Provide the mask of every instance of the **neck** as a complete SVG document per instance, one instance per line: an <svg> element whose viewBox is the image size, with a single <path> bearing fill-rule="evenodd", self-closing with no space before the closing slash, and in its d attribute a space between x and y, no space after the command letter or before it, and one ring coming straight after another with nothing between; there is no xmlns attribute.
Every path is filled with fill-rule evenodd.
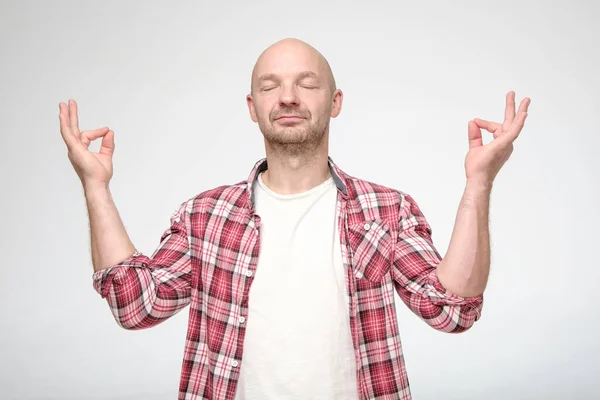
<svg viewBox="0 0 600 400"><path fill-rule="evenodd" d="M326 143L323 149L314 149L304 152L300 151L292 153L281 151L276 151L267 145L267 157L268 169L263 173L262 178L264 184L273 191L280 194L295 194L307 191L317 186L325 181L331 176L328 161L328 151Z"/></svg>

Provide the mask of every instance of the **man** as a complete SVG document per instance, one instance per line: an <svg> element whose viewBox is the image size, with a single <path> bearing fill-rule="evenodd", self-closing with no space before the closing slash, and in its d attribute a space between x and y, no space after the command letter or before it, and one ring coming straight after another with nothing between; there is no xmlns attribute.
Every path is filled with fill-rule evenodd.
<svg viewBox="0 0 600 400"><path fill-rule="evenodd" d="M209 190L182 203L171 217L171 224L161 237L159 248L149 257L134 249L109 193L115 133L107 128L80 132L75 101L59 104L61 133L67 145L69 158L83 184L90 218L94 287L108 302L118 324L132 330L155 326L190 304L189 322L178 399L411 399L397 324L394 291L415 314L435 329L456 333L468 330L479 317L489 270L488 204L494 178L512 152L512 144L523 127L530 99L525 98L515 114L514 91L507 94L505 120L502 124L476 119L468 124L469 151L466 158L466 184L447 255L442 259L432 243L430 227L411 195L346 175L328 156L329 121L341 112L343 96L324 57L314 48L299 40L287 39L274 44L260 55L254 68L247 103L252 121L257 122L265 140L266 159L258 161L246 181ZM90 141L103 137L99 153L88 152ZM481 128L492 132L495 140L483 146Z"/></svg>

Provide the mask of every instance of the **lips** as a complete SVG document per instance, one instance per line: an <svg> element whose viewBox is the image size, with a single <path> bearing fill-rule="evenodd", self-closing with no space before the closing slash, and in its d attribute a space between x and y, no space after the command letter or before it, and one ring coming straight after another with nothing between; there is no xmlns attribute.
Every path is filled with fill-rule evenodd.
<svg viewBox="0 0 600 400"><path fill-rule="evenodd" d="M304 117L293 115L284 115L286 116L281 116L276 119L276 120L285 119L301 119Z"/></svg>

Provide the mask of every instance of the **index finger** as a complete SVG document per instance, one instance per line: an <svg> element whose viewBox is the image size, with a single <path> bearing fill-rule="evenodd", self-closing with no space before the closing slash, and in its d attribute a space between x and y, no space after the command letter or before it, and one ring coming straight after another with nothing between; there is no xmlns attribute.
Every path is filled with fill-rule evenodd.
<svg viewBox="0 0 600 400"><path fill-rule="evenodd" d="M74 99L70 99L69 102L69 110L70 126L71 130L76 137L79 137L80 134L78 118L78 109L77 104Z"/></svg>
<svg viewBox="0 0 600 400"><path fill-rule="evenodd" d="M66 104L60 101L59 106L59 110L60 132L62 137L66 144L69 145L75 137L69 125L69 121L68 108Z"/></svg>
<svg viewBox="0 0 600 400"><path fill-rule="evenodd" d="M515 117L515 91L510 91L507 95L506 99L505 118L503 125L503 130L506 131L511 125Z"/></svg>

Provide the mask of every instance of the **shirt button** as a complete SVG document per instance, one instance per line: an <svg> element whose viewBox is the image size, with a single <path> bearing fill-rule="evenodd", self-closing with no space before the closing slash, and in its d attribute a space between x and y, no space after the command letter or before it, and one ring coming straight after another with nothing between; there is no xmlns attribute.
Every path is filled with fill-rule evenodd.
<svg viewBox="0 0 600 400"><path fill-rule="evenodd" d="M239 323L244 323L245 321L245 317L241 316L240 315L239 320L238 318Z"/></svg>
<svg viewBox="0 0 600 400"><path fill-rule="evenodd" d="M251 270L249 270L246 272L246 276L248 277L251 277L253 274Z"/></svg>
<svg viewBox="0 0 600 400"><path fill-rule="evenodd" d="M231 364L233 367L237 367L238 366L238 362L235 360L233 360Z"/></svg>
<svg viewBox="0 0 600 400"><path fill-rule="evenodd" d="M366 223L364 226L364 228L365 230L369 230L371 228L370 224Z"/></svg>

